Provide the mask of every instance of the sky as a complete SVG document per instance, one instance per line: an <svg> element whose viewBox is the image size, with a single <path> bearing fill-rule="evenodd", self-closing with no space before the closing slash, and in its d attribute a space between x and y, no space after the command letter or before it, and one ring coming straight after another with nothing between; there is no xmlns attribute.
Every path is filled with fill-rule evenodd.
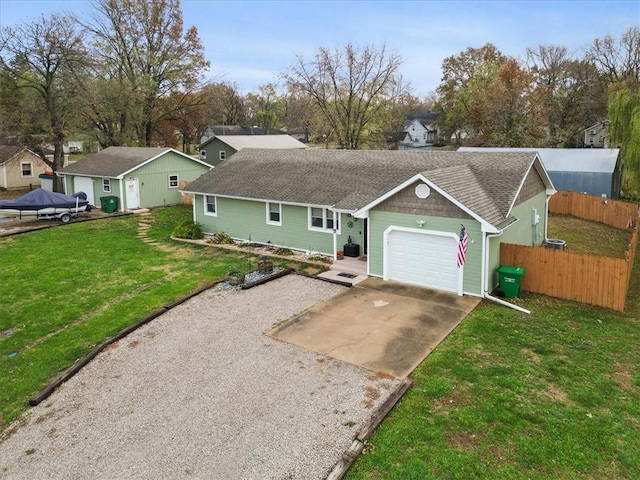
<svg viewBox="0 0 640 480"><path fill-rule="evenodd" d="M470 47L477 48L492 42L502 53L524 60L527 47L534 48L541 44L564 46L579 59L594 39L610 35L617 39L632 26L640 26L640 0L562 0L424 1L379 1L323 0L259 1L181 0L185 27L196 26L205 48L205 55L212 65L205 78L212 81L225 81L237 84L240 93L256 92L260 85L279 82L278 74L292 66L299 54L310 60L319 46L336 49L350 43L359 46L384 46L402 57L400 72L405 80L411 83L414 95L423 98L438 87L441 79L441 64L446 57L456 55ZM42 15L71 12L82 18L89 18L93 11L91 0L0 0L0 25L5 26L35 20Z"/></svg>

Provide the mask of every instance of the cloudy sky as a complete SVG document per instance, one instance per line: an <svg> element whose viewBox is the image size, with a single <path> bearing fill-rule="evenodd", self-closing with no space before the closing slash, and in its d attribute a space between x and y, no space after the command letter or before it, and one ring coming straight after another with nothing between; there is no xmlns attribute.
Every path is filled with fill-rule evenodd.
<svg viewBox="0 0 640 480"><path fill-rule="evenodd" d="M415 94L422 98L439 85L443 59L471 47L476 48L491 42L505 54L523 58L527 47L535 47L540 44L564 45L578 57L595 38L610 35L617 38L631 26L640 24L640 0L610 0L588 1L579 0L409 1L304 1L245 1L181 0L185 26L197 26L211 67L208 78L235 82L243 93L257 90L258 86L270 82L278 82L277 74L293 64L298 53L310 59L318 46L339 47L350 42L356 45L386 45L389 49L399 52L403 59L401 74L412 84ZM5 26L35 19L44 14L72 12L80 16L88 16L93 8L90 0L0 0L0 25Z"/></svg>

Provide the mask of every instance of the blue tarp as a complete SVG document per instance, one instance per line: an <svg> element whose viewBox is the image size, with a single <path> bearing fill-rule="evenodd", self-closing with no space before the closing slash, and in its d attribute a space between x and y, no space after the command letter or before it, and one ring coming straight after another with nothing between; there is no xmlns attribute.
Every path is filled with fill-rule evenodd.
<svg viewBox="0 0 640 480"><path fill-rule="evenodd" d="M41 189L36 189L24 195L15 199L0 201L0 209L34 210L38 210L46 208L75 208L77 206L81 207L90 204L86 199L86 195L81 192L74 194L77 196L68 196L60 193L52 192Z"/></svg>

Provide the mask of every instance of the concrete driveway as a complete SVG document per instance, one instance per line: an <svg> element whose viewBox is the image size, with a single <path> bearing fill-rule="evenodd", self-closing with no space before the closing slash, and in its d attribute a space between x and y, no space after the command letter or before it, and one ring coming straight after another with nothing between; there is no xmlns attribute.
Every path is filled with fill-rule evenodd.
<svg viewBox="0 0 640 480"><path fill-rule="evenodd" d="M370 278L339 295L316 305L298 316L270 331L269 335L283 341L304 347L312 351L354 364L376 372L385 372L399 378L406 378L424 359L479 303L480 299L473 297L463 297L439 291L406 285L374 278Z"/></svg>

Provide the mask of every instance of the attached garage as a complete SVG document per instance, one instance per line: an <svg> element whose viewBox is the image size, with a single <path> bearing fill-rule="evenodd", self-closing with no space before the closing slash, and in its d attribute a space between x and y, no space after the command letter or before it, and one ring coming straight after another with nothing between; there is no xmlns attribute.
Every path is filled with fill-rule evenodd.
<svg viewBox="0 0 640 480"><path fill-rule="evenodd" d="M396 227L390 227L385 231L384 252L384 279L425 287L449 291L458 294L462 294L462 269L457 267L457 253L458 239L455 234L448 232L442 232Z"/></svg>

